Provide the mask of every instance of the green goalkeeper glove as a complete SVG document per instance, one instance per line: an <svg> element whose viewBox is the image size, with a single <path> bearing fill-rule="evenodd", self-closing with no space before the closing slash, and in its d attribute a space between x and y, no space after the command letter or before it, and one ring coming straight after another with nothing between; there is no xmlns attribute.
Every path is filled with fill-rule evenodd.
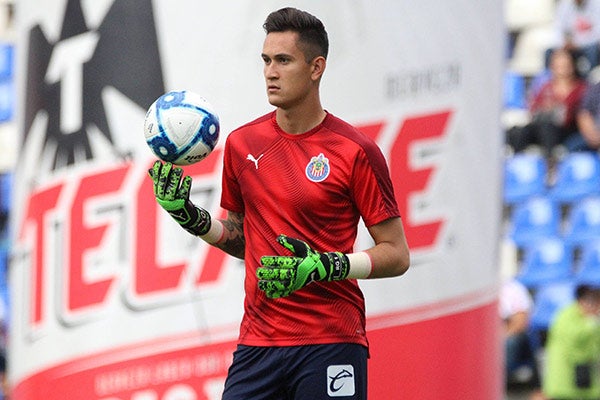
<svg viewBox="0 0 600 400"><path fill-rule="evenodd" d="M189 200L189 196L192 180L190 176L185 176L182 180L183 170L178 167L174 167L172 163L167 162L163 164L159 159L148 172L153 182L153 186L154 194L159 205L164 209L186 230L190 233L197 236L206 234L209 230L211 226L211 218L209 212L196 206Z"/></svg>
<svg viewBox="0 0 600 400"><path fill-rule="evenodd" d="M345 279L349 272L349 260L345 254L338 252L317 253L306 243L298 239L290 238L284 235L279 235L277 241L283 246L292 252L295 256L261 256L262 267L257 268L256 274L259 279L258 285L260 289L264 291L267 297L272 298L284 297L314 281L332 281Z"/></svg>

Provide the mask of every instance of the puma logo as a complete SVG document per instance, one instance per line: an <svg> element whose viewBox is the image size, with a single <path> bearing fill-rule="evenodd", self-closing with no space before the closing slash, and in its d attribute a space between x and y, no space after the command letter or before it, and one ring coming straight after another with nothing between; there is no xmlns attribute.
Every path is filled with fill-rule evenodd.
<svg viewBox="0 0 600 400"><path fill-rule="evenodd" d="M264 154L262 154L257 158L255 158L252 154L248 154L247 156L247 160L249 160L253 162L255 164L255 168L258 169L258 161L262 158Z"/></svg>

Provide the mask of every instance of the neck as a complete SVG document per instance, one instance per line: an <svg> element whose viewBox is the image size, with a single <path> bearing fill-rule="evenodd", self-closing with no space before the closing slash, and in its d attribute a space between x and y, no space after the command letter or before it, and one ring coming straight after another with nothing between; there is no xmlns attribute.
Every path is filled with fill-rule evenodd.
<svg viewBox="0 0 600 400"><path fill-rule="evenodd" d="M562 75L560 76L556 76L553 80L554 82L559 83L569 83L577 81L575 80L577 79L573 76L567 75Z"/></svg>
<svg viewBox="0 0 600 400"><path fill-rule="evenodd" d="M277 108L276 115L277 122L280 128L287 133L294 134L299 134L307 132L321 124L326 115L326 113L319 102L311 105L306 105L302 107L296 107L287 109Z"/></svg>

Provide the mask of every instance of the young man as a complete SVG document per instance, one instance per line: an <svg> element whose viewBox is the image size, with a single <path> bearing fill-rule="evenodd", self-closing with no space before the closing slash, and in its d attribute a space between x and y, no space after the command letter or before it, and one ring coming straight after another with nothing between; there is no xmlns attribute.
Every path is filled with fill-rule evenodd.
<svg viewBox="0 0 600 400"><path fill-rule="evenodd" d="M329 39L321 21L310 14L293 8L284 8L269 15L264 25L266 33L262 54L268 101L277 109L231 132L225 144L221 206L229 212L226 220L213 220L207 211L193 205L189 199L190 177L182 177L182 169L157 161L150 171L157 200L185 229L231 255L246 260L245 311L240 330L239 343L225 386L223 399L323 399L342 396L347 399L366 399L368 344L366 336L364 299L356 279L392 277L403 274L409 268L409 251L385 160L375 143L348 124L325 111L320 102L319 85L326 66ZM363 252L352 252L360 217L364 220L375 245Z"/></svg>

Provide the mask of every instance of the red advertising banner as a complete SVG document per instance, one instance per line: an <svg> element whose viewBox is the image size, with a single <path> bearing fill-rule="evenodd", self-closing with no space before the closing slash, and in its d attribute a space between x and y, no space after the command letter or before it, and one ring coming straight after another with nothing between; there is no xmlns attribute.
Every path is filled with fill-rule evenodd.
<svg viewBox="0 0 600 400"><path fill-rule="evenodd" d="M23 101L19 114L19 158L16 170L10 279L12 312L9 353L11 400L219 400L237 338L244 303L243 263L183 231L156 203L147 171L154 159L145 142L142 128L146 111L156 98L169 90L187 89L209 98L220 116L222 140L207 159L183 168L194 179L190 197L216 217L225 215L219 206L223 147L228 132L270 110L263 88L261 51L264 17L279 5L243 0L220 2L127 0L21 0L18 11L18 92ZM412 256L409 272L400 278L359 281L366 298L368 336L370 345L369 394L372 399L501 399L502 363L496 296L498 282L497 257L501 211L500 182L501 137L499 123L503 35L501 3L493 0L480 1L475 9L469 1L332 0L325 2L294 0L291 5L319 15L327 27L332 46L322 90L326 110L349 121L376 141L387 160ZM371 242L362 227L355 248L366 248ZM463 38L477 38L477 49Z"/></svg>

